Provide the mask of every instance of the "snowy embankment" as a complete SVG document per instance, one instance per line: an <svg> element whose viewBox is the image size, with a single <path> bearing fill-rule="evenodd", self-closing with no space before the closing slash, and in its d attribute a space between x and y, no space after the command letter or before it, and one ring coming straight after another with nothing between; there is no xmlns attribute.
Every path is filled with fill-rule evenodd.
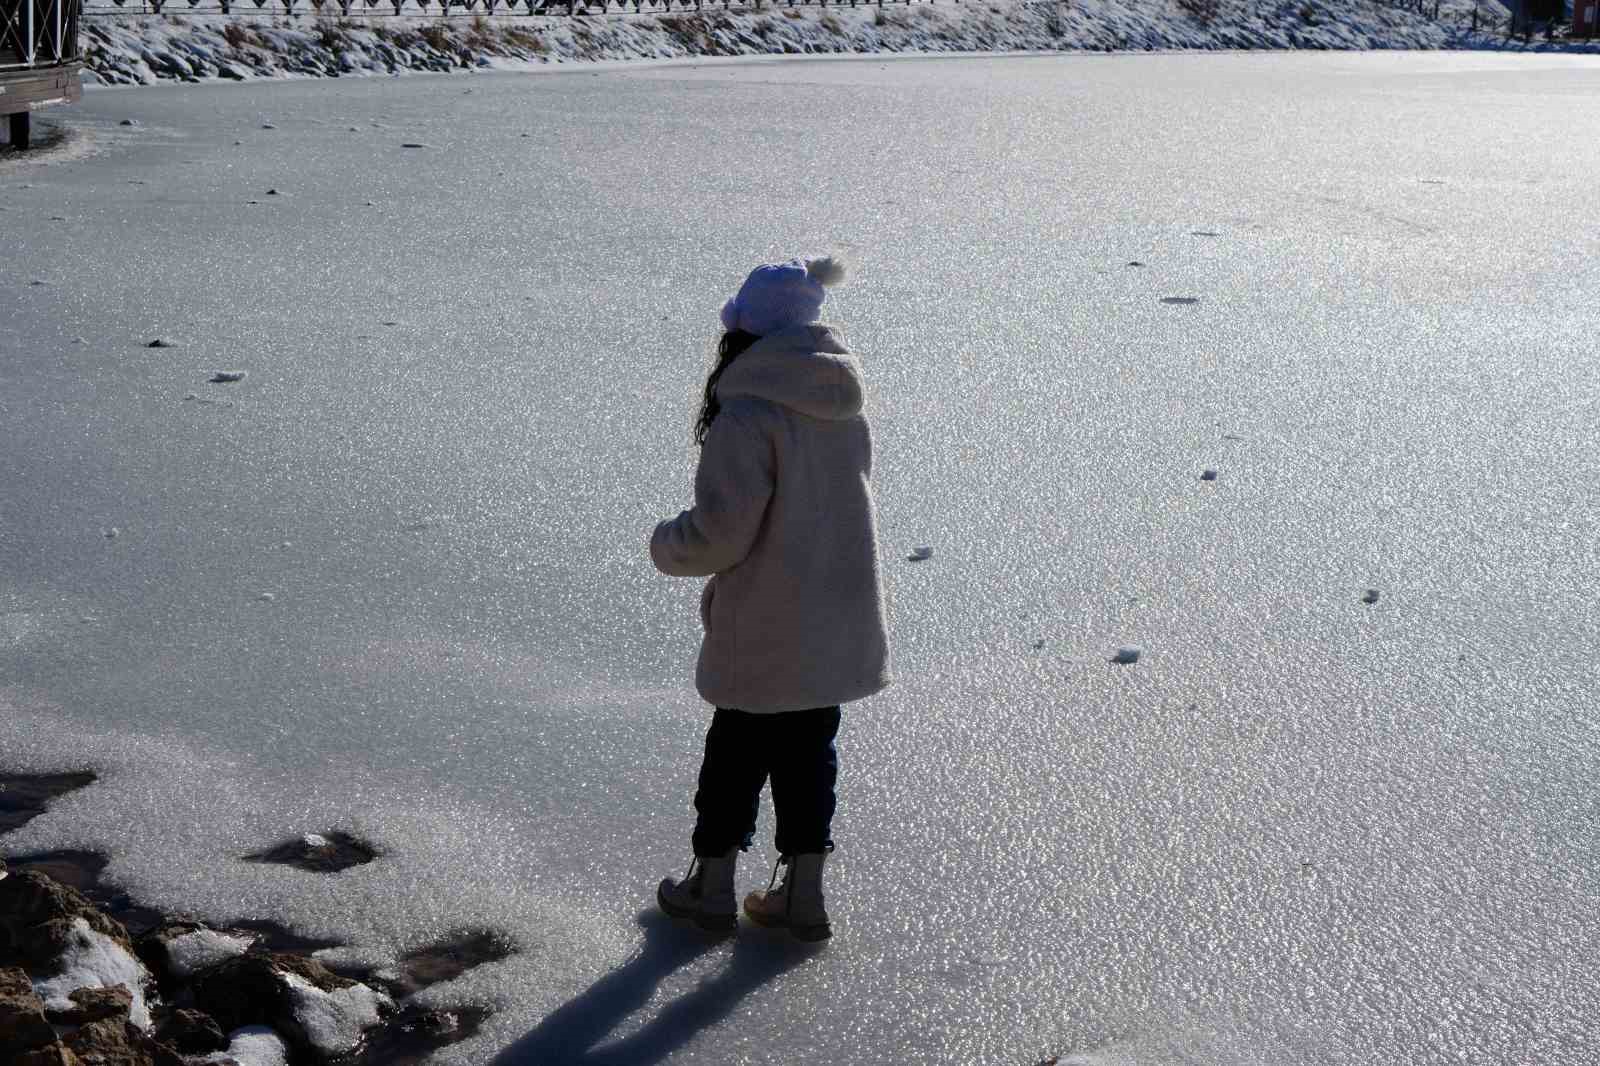
<svg viewBox="0 0 1600 1066"><path fill-rule="evenodd" d="M369 19L201 15L86 18L82 28L88 80L117 84L294 76L331 76L529 66L575 61L662 59L777 54L1264 49L1427 49L1508 47L1503 37L1470 29L1471 3L1447 3L1438 20L1369 0L1067 0L1058 2L1007 2L877 7L792 8L627 16L448 18L398 17ZM1483 26L1504 22L1505 10L1496 0L1480 5Z"/></svg>

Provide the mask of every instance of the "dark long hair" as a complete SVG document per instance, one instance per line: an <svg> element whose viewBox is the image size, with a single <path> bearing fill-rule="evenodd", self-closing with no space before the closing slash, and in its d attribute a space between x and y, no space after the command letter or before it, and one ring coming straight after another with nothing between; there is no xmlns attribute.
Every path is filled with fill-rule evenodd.
<svg viewBox="0 0 1600 1066"><path fill-rule="evenodd" d="M734 329L724 333L718 344L717 361L705 384L704 393L693 430L693 438L696 446L702 446L710 427L720 410L720 404L714 392L722 375L730 363L759 339L757 335L741 330Z"/></svg>

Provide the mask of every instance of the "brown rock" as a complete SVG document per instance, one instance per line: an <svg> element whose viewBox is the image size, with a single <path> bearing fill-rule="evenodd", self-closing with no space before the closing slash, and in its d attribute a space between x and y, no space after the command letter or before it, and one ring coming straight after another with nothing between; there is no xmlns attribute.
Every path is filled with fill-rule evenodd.
<svg viewBox="0 0 1600 1066"><path fill-rule="evenodd" d="M81 1025L107 1019L126 1019L131 1009L132 994L123 983L108 987L88 988L77 989L68 994L73 1006L68 1009L46 1009L46 1018L58 1025Z"/></svg>
<svg viewBox="0 0 1600 1066"><path fill-rule="evenodd" d="M93 929L109 937L131 952L133 947L123 926L100 911L79 892L34 870L23 870L0 880L0 965L18 965L36 972L50 973L68 943L73 920L81 918Z"/></svg>
<svg viewBox="0 0 1600 1066"><path fill-rule="evenodd" d="M10 1053L48 1046L55 1041L57 1035L46 1019L42 1001L35 992L26 973L19 968L0 969L0 1053Z"/></svg>
<svg viewBox="0 0 1600 1066"><path fill-rule="evenodd" d="M71 1051L60 1043L54 1043L46 1047L34 1049L25 1053L12 1061L13 1066L80 1066L81 1060Z"/></svg>
<svg viewBox="0 0 1600 1066"><path fill-rule="evenodd" d="M83 1066L185 1066L182 1059L170 1046L157 1042L127 1021L107 1019L82 1026L64 1040Z"/></svg>
<svg viewBox="0 0 1600 1066"><path fill-rule="evenodd" d="M142 1066L136 1047L130 1045L128 1023L116 1020L108 1019L84 1025L66 1039L67 1046L86 1064L93 1066Z"/></svg>
<svg viewBox="0 0 1600 1066"><path fill-rule="evenodd" d="M181 1054L194 1055L225 1049L229 1041L215 1020L200 1011L179 1008L160 1023L155 1032L156 1039L171 1046Z"/></svg>

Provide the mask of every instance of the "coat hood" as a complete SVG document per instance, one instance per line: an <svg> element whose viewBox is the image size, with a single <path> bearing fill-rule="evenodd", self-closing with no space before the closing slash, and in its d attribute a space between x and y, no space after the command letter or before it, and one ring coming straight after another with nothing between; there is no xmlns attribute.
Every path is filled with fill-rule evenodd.
<svg viewBox="0 0 1600 1066"><path fill-rule="evenodd" d="M787 329L762 337L726 367L715 390L719 400L724 402L741 395L755 396L821 420L845 420L861 414L865 396L860 362L843 345L827 325L805 325Z"/></svg>

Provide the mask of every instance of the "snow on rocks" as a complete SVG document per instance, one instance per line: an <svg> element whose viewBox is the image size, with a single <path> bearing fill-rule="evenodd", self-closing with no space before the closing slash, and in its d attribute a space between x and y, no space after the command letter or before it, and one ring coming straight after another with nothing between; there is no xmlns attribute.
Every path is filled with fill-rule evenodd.
<svg viewBox="0 0 1600 1066"><path fill-rule="evenodd" d="M231 935L204 928L196 928L160 941L165 951L168 969L177 978L186 981L202 971L229 959L246 954L254 942L254 938Z"/></svg>
<svg viewBox="0 0 1600 1066"><path fill-rule="evenodd" d="M364 1031L380 1022L381 1012L393 1008L393 1002L385 995L357 982L345 987L326 990L293 973L284 973L283 979L288 989L294 1021L312 1048L325 1056L339 1055L359 1046Z"/></svg>
<svg viewBox="0 0 1600 1066"><path fill-rule="evenodd" d="M331 873L370 862L378 855L377 848L347 833L335 831L324 834L309 833L262 851L243 856L245 861L289 865L317 873ZM262 593L263 597L271 598L271 593Z"/></svg>
<svg viewBox="0 0 1600 1066"><path fill-rule="evenodd" d="M513 953L515 945L502 934L486 929L467 930L406 952L387 977L348 963L360 980L337 974L304 952L327 946L281 931L212 930L187 919L162 919L131 904L116 912L146 929L133 956L124 927L77 891L34 868L31 864L0 881L0 1064L24 1066L117 1063L127 1066L181 1066L198 1062L255 1066L339 1062L351 1066L410 1061L475 1035L488 1013L480 1008L448 1009L411 1002L397 1005L427 987Z"/></svg>
<svg viewBox="0 0 1600 1066"><path fill-rule="evenodd" d="M220 1066L287 1066L289 1059L289 1049L281 1037L269 1027L260 1025L241 1028L229 1034L229 1042L226 1050L218 1051L192 1061L198 1064L216 1064Z"/></svg>
<svg viewBox="0 0 1600 1066"><path fill-rule="evenodd" d="M83 1006L75 1002L74 993L85 989L102 989L123 986L129 993L128 1020L141 1029L149 1029L153 1021L143 992L150 975L126 942L125 932L120 940L93 928L84 917L71 918L66 934L66 942L55 963L60 972L48 977L34 980L34 988L44 1002L48 1014L68 1017L83 1013Z"/></svg>
<svg viewBox="0 0 1600 1066"><path fill-rule="evenodd" d="M934 554L934 549L930 546L918 546L913 549L911 553L907 556L907 560L911 562L919 562L928 560L932 558Z"/></svg>
<svg viewBox="0 0 1600 1066"><path fill-rule="evenodd" d="M126 954L132 955L132 946L122 925L103 914L78 891L33 870L21 870L0 881L0 965L17 965L32 972L49 973L59 967L59 961L82 937L77 934L85 928L112 942Z"/></svg>
<svg viewBox="0 0 1600 1066"><path fill-rule="evenodd" d="M269 1025L294 1046L327 1056L349 1051L359 1044L363 1031L378 1023L395 1006L388 996L354 980L336 975L314 959L278 952L268 952L231 958L197 975L191 987L195 1005L229 1031L253 1025Z"/></svg>
<svg viewBox="0 0 1600 1066"><path fill-rule="evenodd" d="M79 987L68 993L66 1005L46 1003L47 1018L55 1025L68 1026L79 1026L111 1018L130 1017L133 1009L133 997L125 983L98 987Z"/></svg>
<svg viewBox="0 0 1600 1066"><path fill-rule="evenodd" d="M1215 14L1200 19L1167 0L1075 0L1070 4L1008 0L1000 4L719 11L551 18L512 16L442 19L419 16L373 19L304 19L188 12L181 18L84 18L82 33L89 80L118 84L149 84L157 81L342 76L537 66L561 62L774 54L1036 51L1099 51L1251 49L1504 48L1512 46L1496 34L1471 31L1472 0L1442 0L1442 18L1433 19L1374 0L1305 0L1301 3L1264 6L1251 0L1219 0ZM1505 7L1497 0L1477 4L1483 24L1505 20Z"/></svg>

